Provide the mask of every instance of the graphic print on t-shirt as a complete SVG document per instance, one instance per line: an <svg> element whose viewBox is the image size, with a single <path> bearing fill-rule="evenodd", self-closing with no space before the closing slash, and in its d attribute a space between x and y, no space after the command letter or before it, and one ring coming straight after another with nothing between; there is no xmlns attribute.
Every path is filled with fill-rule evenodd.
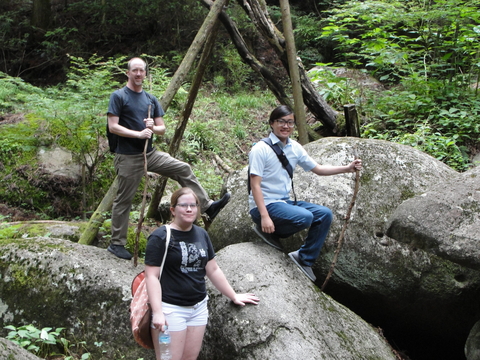
<svg viewBox="0 0 480 360"><path fill-rule="evenodd" d="M197 272L201 266L202 262L202 259L206 257L206 251L202 248L198 248L196 243L186 243L180 240L179 244L181 249L182 255L182 260L181 264L180 269L183 273L193 272Z"/></svg>

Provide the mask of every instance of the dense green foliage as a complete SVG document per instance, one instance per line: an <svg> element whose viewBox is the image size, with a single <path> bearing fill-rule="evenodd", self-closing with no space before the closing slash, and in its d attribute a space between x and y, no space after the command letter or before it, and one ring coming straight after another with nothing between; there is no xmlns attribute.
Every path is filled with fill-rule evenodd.
<svg viewBox="0 0 480 360"><path fill-rule="evenodd" d="M178 0L173 2L160 0L131 2L127 0L99 1L93 0L71 0L55 3L51 1L51 21L40 28L31 23L32 2L13 0L0 2L0 71L14 77L21 77L33 84L42 86L65 82L68 71L69 56L88 58L94 54L105 59L120 54L130 57L137 56L143 53L162 55L160 59L162 68L167 69L174 69L179 65L202 23L208 11L198 0ZM210 80L215 76L222 78L226 86L236 85L235 78L248 72L246 79L253 82L256 78L253 71L242 64L231 43L226 33L221 29L217 41L216 51L207 76ZM245 14L236 6L230 6L229 12L239 24L245 24L249 35L255 36Z"/></svg>
<svg viewBox="0 0 480 360"><path fill-rule="evenodd" d="M478 95L478 80L480 73L480 22L479 1L463 1L441 0L436 2L410 1L350 1L330 12L318 41L335 43L334 65L361 68L374 75L388 87L388 91L376 92L366 89L353 94L350 99L360 107L364 117L362 136L393 141L419 148L460 171L469 168L469 152L477 146L480 133L480 101ZM351 91L344 78L343 86L328 76L322 80L327 84L324 93L331 96L340 89ZM341 96L341 104L345 104L345 96Z"/></svg>

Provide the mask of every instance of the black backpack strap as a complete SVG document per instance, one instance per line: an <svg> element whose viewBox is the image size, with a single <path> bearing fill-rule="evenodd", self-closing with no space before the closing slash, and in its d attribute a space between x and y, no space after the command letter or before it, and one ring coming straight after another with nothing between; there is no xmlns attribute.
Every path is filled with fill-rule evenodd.
<svg viewBox="0 0 480 360"><path fill-rule="evenodd" d="M287 172L292 180L293 178L293 169L291 165L288 160L288 159L283 151L277 143L274 146L270 138L265 138L260 141L262 141L266 143L273 149L282 165L287 171Z"/></svg>

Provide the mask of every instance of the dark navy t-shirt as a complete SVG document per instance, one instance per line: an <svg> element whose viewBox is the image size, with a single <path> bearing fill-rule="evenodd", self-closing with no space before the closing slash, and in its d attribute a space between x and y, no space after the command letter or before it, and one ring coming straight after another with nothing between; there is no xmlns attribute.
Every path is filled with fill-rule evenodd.
<svg viewBox="0 0 480 360"><path fill-rule="evenodd" d="M114 92L110 97L108 108L108 113L119 117L119 124L131 130L140 131L144 130L146 126L143 120L148 117L148 109L151 104L151 110L150 114L151 118L161 117L165 114L157 98L142 90L140 93L133 91L126 86ZM119 136L117 148L115 152L121 154L133 155L136 154L142 154L145 146L145 139L130 138ZM152 138L149 139L149 144L147 149L147 153L153 150L152 143Z"/></svg>
<svg viewBox="0 0 480 360"><path fill-rule="evenodd" d="M171 304L182 306L191 306L203 300L207 296L206 291L205 278L206 274L205 267L208 262L215 257L213 247L207 233L203 228L193 225L192 229L187 232L171 229L171 238L164 267L161 278L162 296L162 301ZM154 231L149 237L146 249L145 260L145 265L156 266L161 266L162 261L165 249L166 235L166 228L163 226Z"/></svg>

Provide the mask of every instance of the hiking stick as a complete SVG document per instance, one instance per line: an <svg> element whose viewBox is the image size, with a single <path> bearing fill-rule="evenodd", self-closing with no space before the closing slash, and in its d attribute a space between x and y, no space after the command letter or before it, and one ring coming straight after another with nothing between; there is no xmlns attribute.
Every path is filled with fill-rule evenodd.
<svg viewBox="0 0 480 360"><path fill-rule="evenodd" d="M144 171L145 181L143 195L141 208L138 222L135 241L134 260L134 266L137 266L138 253L139 243L139 239L141 231L142 224L144 219L144 215L146 202L146 198L148 186L148 182L147 159L146 153L149 139L147 138L145 142L143 153L144 161ZM153 105L149 104L148 109L148 114L147 118L151 117L151 106ZM150 86L149 90L152 91L151 75L149 75L149 80Z"/></svg>
<svg viewBox="0 0 480 360"><path fill-rule="evenodd" d="M359 185L360 171L356 169L355 180L355 185L353 194L347 213L345 217L345 221L337 243L337 247L335 251L329 271L323 284L321 288L322 292L324 290L334 270L338 256L343 244L345 232L349 222L351 213L356 200L357 192L358 194ZM355 144L354 149L354 155L355 159L358 159L356 146Z"/></svg>

